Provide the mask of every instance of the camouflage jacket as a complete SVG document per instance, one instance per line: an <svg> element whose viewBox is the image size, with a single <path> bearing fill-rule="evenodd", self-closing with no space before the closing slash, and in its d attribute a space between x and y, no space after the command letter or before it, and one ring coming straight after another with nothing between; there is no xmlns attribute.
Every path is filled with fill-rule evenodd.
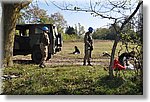
<svg viewBox="0 0 150 102"><path fill-rule="evenodd" d="M84 40L85 46L91 47L92 45L93 47L93 43L92 38L89 33L88 31L86 34L85 32Z"/></svg>
<svg viewBox="0 0 150 102"><path fill-rule="evenodd" d="M42 33L40 39L40 43L42 43L46 46L48 46L50 43L49 37L47 33Z"/></svg>

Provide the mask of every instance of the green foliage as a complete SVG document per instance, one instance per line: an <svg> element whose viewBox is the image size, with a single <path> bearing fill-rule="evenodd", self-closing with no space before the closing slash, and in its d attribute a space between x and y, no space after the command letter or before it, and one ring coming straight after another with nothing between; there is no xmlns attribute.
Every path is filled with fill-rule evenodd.
<svg viewBox="0 0 150 102"><path fill-rule="evenodd" d="M65 33L69 35L76 34L77 34L77 33L74 28L69 26L68 28L67 26Z"/></svg>
<svg viewBox="0 0 150 102"><path fill-rule="evenodd" d="M142 36L141 36L137 33L132 30L128 30L128 31L121 33L121 40L124 42L128 42L129 44L129 42L133 44L142 44L141 40Z"/></svg>
<svg viewBox="0 0 150 102"><path fill-rule="evenodd" d="M109 29L105 28L100 28L96 29L96 30L93 34L93 39L99 39L106 40L107 33L108 35L109 33Z"/></svg>
<svg viewBox="0 0 150 102"><path fill-rule="evenodd" d="M75 34L67 35L69 34L64 34L63 32L62 36L63 34L63 41L74 41L82 39L77 35Z"/></svg>
<svg viewBox="0 0 150 102"><path fill-rule="evenodd" d="M18 20L19 25L20 24L24 23L22 24L29 23L53 23L51 22L50 21L49 19L50 19L49 15L48 15L46 10L42 9L37 6L31 6L33 7L29 6L21 10Z"/></svg>
<svg viewBox="0 0 150 102"><path fill-rule="evenodd" d="M94 39L109 40L114 40L115 38L116 32L113 26L108 27L110 28L101 28L95 29L97 30L93 33L93 37ZM134 31L135 30L129 29L131 28L130 25L129 25L125 26L125 27L120 35L121 35L121 40L124 41L133 43L139 41L140 41L141 37L139 34ZM116 30L119 29L119 26L116 26Z"/></svg>
<svg viewBox="0 0 150 102"><path fill-rule="evenodd" d="M20 15L19 13L19 17L17 23L20 24L24 24L28 23L33 24L40 24L38 23L43 24L53 24L57 26L58 32L62 33L67 24L67 22L64 18L63 15L58 12L54 13L55 14L48 15L47 11L38 7L39 6L29 6L21 10Z"/></svg>
<svg viewBox="0 0 150 102"><path fill-rule="evenodd" d="M43 69L38 67L37 65L21 65L17 64L13 67L10 67L3 70L4 74L10 75L14 75L14 74L19 76L19 78L15 78L8 80L4 80L3 83L3 93L1 94L14 95L31 95L36 94L41 95L39 94L50 95L101 95L141 95L143 94L143 90L142 82L137 78L139 77L135 77L133 73L126 72L127 77L128 78L124 79L120 77L115 77L111 80L108 76L108 72L104 71L102 66L92 66L94 67L86 66L73 65L53 66L49 66Z"/></svg>
<svg viewBox="0 0 150 102"><path fill-rule="evenodd" d="M114 40L115 38L116 32L113 26L112 25L108 28L100 28L96 29L96 30L93 35L94 40L95 39L108 40ZM119 27L117 24L116 29L119 29Z"/></svg>

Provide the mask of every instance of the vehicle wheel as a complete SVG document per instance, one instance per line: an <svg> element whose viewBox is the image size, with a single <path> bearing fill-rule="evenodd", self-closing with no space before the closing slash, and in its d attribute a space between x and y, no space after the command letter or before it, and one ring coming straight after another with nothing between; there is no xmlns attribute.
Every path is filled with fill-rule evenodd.
<svg viewBox="0 0 150 102"><path fill-rule="evenodd" d="M33 62L35 62L37 64L39 64L41 60L42 56L41 51L39 46L35 46L34 48L33 46L32 57L31 55Z"/></svg>

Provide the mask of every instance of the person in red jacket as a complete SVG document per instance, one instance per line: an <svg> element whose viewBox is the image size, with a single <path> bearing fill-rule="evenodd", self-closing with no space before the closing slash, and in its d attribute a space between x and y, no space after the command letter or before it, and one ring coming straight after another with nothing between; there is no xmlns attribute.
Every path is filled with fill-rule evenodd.
<svg viewBox="0 0 150 102"><path fill-rule="evenodd" d="M113 69L115 70L119 69L117 70L125 70L126 69L124 65L123 67L118 60L119 59L115 59L114 62L114 64Z"/></svg>
<svg viewBox="0 0 150 102"><path fill-rule="evenodd" d="M130 51L132 52L126 53L126 52L121 54L118 59L116 59L114 60L114 64L113 69L116 70L118 69L119 70L132 69L130 70L134 69L134 67L129 61L130 58L134 58L135 54L135 51Z"/></svg>

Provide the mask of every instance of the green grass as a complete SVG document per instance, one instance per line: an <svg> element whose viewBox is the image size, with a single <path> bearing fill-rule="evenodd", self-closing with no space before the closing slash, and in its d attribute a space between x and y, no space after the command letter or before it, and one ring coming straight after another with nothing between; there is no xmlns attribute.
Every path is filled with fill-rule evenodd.
<svg viewBox="0 0 150 102"><path fill-rule="evenodd" d="M61 35L63 36L63 41L70 41L83 40L78 38L80 37L74 34L68 35L69 34L65 34Z"/></svg>
<svg viewBox="0 0 150 102"><path fill-rule="evenodd" d="M80 40L78 41L65 41L63 44L63 46L62 50L59 55L61 55L61 57L76 58L83 58L84 54L84 42ZM92 58L101 58L99 57L103 54L102 53L106 51L110 54L111 54L112 47L113 45L113 41L105 40L94 40L93 44L94 48L94 50L92 52ZM74 46L77 46L81 52L81 53L80 55L76 55L70 54L68 53L72 53L74 50ZM118 43L118 45L116 51L115 57L119 56L118 55L118 52L121 48L120 49L121 43ZM123 48L120 52L120 54L126 51L123 45ZM131 50L130 48L129 50ZM55 56L57 56L56 54Z"/></svg>
<svg viewBox="0 0 150 102"><path fill-rule="evenodd" d="M142 78L141 80L139 76L135 76L135 73L132 71L126 71L125 74L125 80L122 74L121 77L115 77L111 80L108 76L108 71L104 71L104 65L96 65L92 67L88 66L76 65L53 65L49 64L46 68L39 68L38 65L32 64L17 64L15 63L13 67L4 68L3 70L3 74L10 75L16 75L20 77L11 79L7 80L3 80L3 93L1 94L16 95L20 94L31 95L35 94L54 95L68 95L66 94L73 95L142 95L143 93L143 83ZM80 59L82 60L84 55L84 45L83 41L65 41L63 45L62 51L53 56L53 60L63 59L67 58ZM113 43L112 41L106 41L100 40L102 41L95 40L94 43L94 49L92 53L92 57L93 59L100 59L97 61L103 61L100 63L105 63L109 64L109 59L101 59L100 56L104 51L108 51L110 54ZM81 54L77 55L70 54L68 53L72 53L74 50L74 46L78 46L81 52ZM16 59L28 59L31 57L29 56L15 56ZM117 57L117 53L120 48L120 42L117 48L117 49L115 57ZM123 52L126 50L124 49L121 51Z"/></svg>
<svg viewBox="0 0 150 102"><path fill-rule="evenodd" d="M29 65L25 65L15 64L14 67L8 68L6 68L3 72L8 75L16 75L20 76L19 78L15 78L8 80L4 80L3 89L3 93L1 94L16 95L20 94L31 95L36 94L41 95L39 94L50 95L101 95L142 95L142 83L139 78L135 78L133 73L126 72L126 79L124 80L123 78L119 77L114 77L113 79L109 79L107 71L104 71L102 66L92 66L94 67L88 66L81 66L77 65L71 66L73 65L55 66L49 66L43 69L38 67L37 65L33 65L33 64Z"/></svg>

